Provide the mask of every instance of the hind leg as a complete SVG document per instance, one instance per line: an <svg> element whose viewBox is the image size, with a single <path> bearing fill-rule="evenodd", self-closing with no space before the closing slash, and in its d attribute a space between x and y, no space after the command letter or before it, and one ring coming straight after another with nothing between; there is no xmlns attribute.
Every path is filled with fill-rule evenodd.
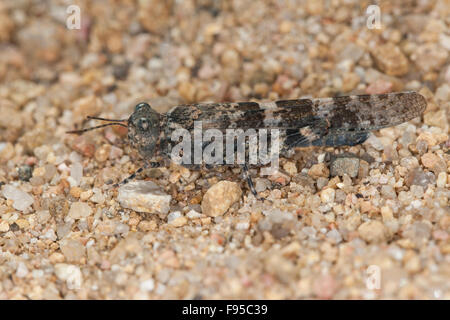
<svg viewBox="0 0 450 320"><path fill-rule="evenodd" d="M255 197L257 197L257 193L254 187L254 184L251 178L248 168L247 164L245 164L242 166L243 172L243 178L246 179L248 185L250 189L250 190Z"/></svg>

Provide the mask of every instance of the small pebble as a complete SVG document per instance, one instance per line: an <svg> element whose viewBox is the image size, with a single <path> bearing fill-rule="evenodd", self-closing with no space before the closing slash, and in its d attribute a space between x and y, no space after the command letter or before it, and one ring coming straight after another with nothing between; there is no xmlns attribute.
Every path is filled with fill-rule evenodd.
<svg viewBox="0 0 450 320"><path fill-rule="evenodd" d="M157 227L157 226L156 222L152 220L150 221L149 221L144 220L140 222L138 226L139 230L143 231L144 232L152 231L156 229Z"/></svg>
<svg viewBox="0 0 450 320"><path fill-rule="evenodd" d="M90 201L95 202L93 203L103 204L105 201L105 197L101 191L97 188L94 188L93 192L94 194L90 197Z"/></svg>
<svg viewBox="0 0 450 320"><path fill-rule="evenodd" d="M338 286L335 279L330 275L326 274L327 275L322 275L314 279L313 289L314 293L319 299L328 299L332 298Z"/></svg>
<svg viewBox="0 0 450 320"><path fill-rule="evenodd" d="M424 117L424 123L430 126L434 126L445 130L446 129L448 128L448 120L447 115L445 110L441 109L441 110L425 113L423 117Z"/></svg>
<svg viewBox="0 0 450 320"><path fill-rule="evenodd" d="M438 156L432 153L426 153L421 157L421 161L424 166L431 169L435 174L437 174L441 172L445 172L447 168L445 161Z"/></svg>
<svg viewBox="0 0 450 320"><path fill-rule="evenodd" d="M32 176L32 170L30 166L26 165L24 166L22 166L18 169L19 179L23 181L29 181Z"/></svg>
<svg viewBox="0 0 450 320"><path fill-rule="evenodd" d="M332 188L327 188L323 190L322 190L320 195L323 203L333 203L335 198L335 190Z"/></svg>
<svg viewBox="0 0 450 320"><path fill-rule="evenodd" d="M28 228L30 224L29 224L28 220L24 219L17 219L14 224L13 224L10 226L12 231L17 231L18 228L22 229L26 229ZM15 229L17 230L12 230ZM14 225L14 228L13 226Z"/></svg>
<svg viewBox="0 0 450 320"><path fill-rule="evenodd" d="M415 168L408 172L408 173L405 179L405 182L407 186L415 185L419 185L425 188L430 184L434 184L436 180L436 179L435 175L431 172L425 172L420 168Z"/></svg>
<svg viewBox="0 0 450 320"><path fill-rule="evenodd" d="M80 193L80 197L79 195L81 201L87 201L93 194L93 190L89 189L91 190L84 191Z"/></svg>
<svg viewBox="0 0 450 320"><path fill-rule="evenodd" d="M96 150L94 155L95 159L99 162L105 162L108 158L110 154L111 150L111 145L107 144L105 144Z"/></svg>
<svg viewBox="0 0 450 320"><path fill-rule="evenodd" d="M256 192L260 192L264 191L269 188L270 188L271 184L271 183L268 179L262 178L259 178L255 179L255 190Z"/></svg>
<svg viewBox="0 0 450 320"><path fill-rule="evenodd" d="M328 185L329 180L328 178L320 177L318 177L316 183L318 191L319 190L323 189L324 187Z"/></svg>
<svg viewBox="0 0 450 320"><path fill-rule="evenodd" d="M182 216L178 217L169 222L169 224L175 227L180 227L185 225L188 221L186 217Z"/></svg>
<svg viewBox="0 0 450 320"><path fill-rule="evenodd" d="M83 279L81 271L79 267L75 265L62 263L57 263L54 268L55 268L55 273L57 277L61 280L66 282L67 284L68 289L72 290L76 290L81 288L82 283Z"/></svg>
<svg viewBox="0 0 450 320"><path fill-rule="evenodd" d="M13 201L13 208L20 211L25 212L27 211L34 202L34 198L28 194L29 193L23 191L18 188L11 185L4 185L2 191L3 195L8 199Z"/></svg>
<svg viewBox="0 0 450 320"><path fill-rule="evenodd" d="M400 76L405 75L408 71L409 67L408 60L402 52L400 48L390 43L387 43L382 45L377 45L372 51L372 56L375 61L375 63L379 69L388 75L395 76Z"/></svg>
<svg viewBox="0 0 450 320"><path fill-rule="evenodd" d="M429 222L421 221L415 221L415 222L409 225L404 232L404 236L412 241L418 246L422 245L422 244L427 242L431 236L431 230L432 226Z"/></svg>
<svg viewBox="0 0 450 320"><path fill-rule="evenodd" d="M444 172L440 172L436 181L436 183L437 187L442 188L444 188L446 186L447 182L447 174Z"/></svg>
<svg viewBox="0 0 450 320"><path fill-rule="evenodd" d="M443 66L449 55L448 50L447 50L435 43L427 42L417 48L411 56L411 60L415 62L418 68L425 72L434 71L438 70Z"/></svg>
<svg viewBox="0 0 450 320"><path fill-rule="evenodd" d="M283 165L283 169L291 176L293 176L298 173L296 165L294 162L288 161Z"/></svg>
<svg viewBox="0 0 450 320"><path fill-rule="evenodd" d="M149 292L153 291L155 287L155 283L153 279L147 279L149 280L142 281L140 285L140 290L147 292Z"/></svg>
<svg viewBox="0 0 450 320"><path fill-rule="evenodd" d="M110 155L109 153L109 158L113 160L114 159L119 159L123 154L123 150L115 146L111 146Z"/></svg>
<svg viewBox="0 0 450 320"><path fill-rule="evenodd" d="M348 176L353 178L358 176L359 170L360 161L359 158L340 157L336 157L338 158L333 159L330 165L331 176L341 176L348 175Z"/></svg>
<svg viewBox="0 0 450 320"><path fill-rule="evenodd" d="M9 231L10 227L8 223L9 222L3 221L1 221L0 224L0 232L5 232Z"/></svg>
<svg viewBox="0 0 450 320"><path fill-rule="evenodd" d="M132 181L120 187L117 198L122 207L131 209L140 212L155 213L157 212L166 214L169 210L170 201L172 197L161 190L158 185L151 181Z"/></svg>
<svg viewBox="0 0 450 320"><path fill-rule="evenodd" d="M80 198L81 192L82 194L82 189L78 187L72 187L69 192L70 195L76 198Z"/></svg>
<svg viewBox="0 0 450 320"><path fill-rule="evenodd" d="M226 181L221 181L208 189L203 198L201 205L203 214L214 217L222 215L230 208L232 204L236 202L240 199L242 192L238 184L234 182Z"/></svg>
<svg viewBox="0 0 450 320"><path fill-rule="evenodd" d="M361 238L367 242L372 243L378 243L386 240L387 238L387 230L383 223L379 221L375 220L371 220L364 223L359 226L358 231Z"/></svg>
<svg viewBox="0 0 450 320"><path fill-rule="evenodd" d="M334 229L327 232L327 238L334 242L336 244L340 243L342 241L342 237L338 230Z"/></svg>
<svg viewBox="0 0 450 320"><path fill-rule="evenodd" d="M45 170L45 172L43 176L46 181L50 181L53 178L57 171L57 168L52 164L48 164L44 166Z"/></svg>
<svg viewBox="0 0 450 320"><path fill-rule="evenodd" d="M86 250L84 245L77 240L69 239L64 239L59 242L59 245L62 253L65 257L68 262L77 263L79 263L84 256L85 258L86 252Z"/></svg>
<svg viewBox="0 0 450 320"><path fill-rule="evenodd" d="M323 163L318 163L320 164L314 164L308 171L308 175L312 177L313 178L324 177L328 178L330 173L330 172L327 166Z"/></svg>
<svg viewBox="0 0 450 320"><path fill-rule="evenodd" d="M396 197L396 193L394 188L390 185L382 185L381 188L381 195L387 199L395 199Z"/></svg>
<svg viewBox="0 0 450 320"><path fill-rule="evenodd" d="M79 162L74 162L70 167L70 176L73 180L72 187L77 186L79 185L83 176L83 167L81 163Z"/></svg>
<svg viewBox="0 0 450 320"><path fill-rule="evenodd" d="M80 219L85 218L91 215L92 213L92 209L87 203L83 202L75 202L71 204L70 209L68 213L68 216L74 219Z"/></svg>
<svg viewBox="0 0 450 320"><path fill-rule="evenodd" d="M384 222L391 220L394 218L392 209L388 206L383 206L380 211Z"/></svg>
<svg viewBox="0 0 450 320"><path fill-rule="evenodd" d="M19 278L23 278L27 276L29 272L27 267L26 267L25 263L21 262L19 262L16 272L16 276Z"/></svg>
<svg viewBox="0 0 450 320"><path fill-rule="evenodd" d="M290 176L280 171L276 171L276 172L272 174L267 178L271 181L278 184L283 186L288 184L290 181Z"/></svg>

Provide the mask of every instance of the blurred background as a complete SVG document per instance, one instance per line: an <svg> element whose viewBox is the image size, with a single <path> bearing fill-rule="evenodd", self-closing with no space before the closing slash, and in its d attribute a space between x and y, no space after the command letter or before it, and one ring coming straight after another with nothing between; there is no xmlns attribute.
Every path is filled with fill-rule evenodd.
<svg viewBox="0 0 450 320"><path fill-rule="evenodd" d="M2 97L8 98L9 90L21 94L21 101L13 101L8 109L18 111L31 98L40 96L29 120L35 120L50 103L59 117L65 109L74 112L72 120L79 121L86 112L97 113L111 107L119 115L127 115L136 100L150 100L160 111L178 103L205 101L236 101L256 99L296 98L306 96L321 97L357 93L372 93L405 90L419 90L425 86L432 92L450 80L448 65L449 40L448 27L450 12L448 0L399 1L288 1L205 0L75 1L6 1L0 3L0 80L2 84ZM4 123L14 123L12 114ZM368 11L370 4L377 8Z"/></svg>

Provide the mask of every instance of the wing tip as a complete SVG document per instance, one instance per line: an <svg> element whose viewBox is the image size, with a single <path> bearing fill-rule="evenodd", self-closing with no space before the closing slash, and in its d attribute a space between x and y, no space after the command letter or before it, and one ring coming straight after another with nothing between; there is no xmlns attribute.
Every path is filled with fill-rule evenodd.
<svg viewBox="0 0 450 320"><path fill-rule="evenodd" d="M425 97L419 93L414 91L409 91L411 92L405 92L405 95L406 93L408 97L406 102L413 104L416 106L417 114L417 116L421 115L425 110L427 106L427 102Z"/></svg>

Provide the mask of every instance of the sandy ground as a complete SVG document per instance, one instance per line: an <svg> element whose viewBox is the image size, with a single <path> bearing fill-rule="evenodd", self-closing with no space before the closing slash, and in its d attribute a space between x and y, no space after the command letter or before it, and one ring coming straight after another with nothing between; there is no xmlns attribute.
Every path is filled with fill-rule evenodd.
<svg viewBox="0 0 450 320"><path fill-rule="evenodd" d="M278 299L450 299L449 130L450 88L450 6L448 1L381 1L380 29L368 28L367 1L256 1L252 0L116 1L80 1L81 24L79 30L66 28L68 1L0 1L0 299L212 299L237 298ZM110 187L140 167L139 155L128 146L126 128L111 127L77 136L64 134L66 130L97 124L83 119L88 115L127 119L138 101L146 101L161 113L175 105L189 102L256 101L402 91L420 91L429 104L423 116L398 126L377 131L362 145L351 147L301 149L291 159L281 159L282 171L271 176L260 176L259 170L251 169L259 196L272 201L256 201L242 178L240 169L220 168L216 171L193 171L176 166L147 170L138 176L137 182L118 189Z"/></svg>

